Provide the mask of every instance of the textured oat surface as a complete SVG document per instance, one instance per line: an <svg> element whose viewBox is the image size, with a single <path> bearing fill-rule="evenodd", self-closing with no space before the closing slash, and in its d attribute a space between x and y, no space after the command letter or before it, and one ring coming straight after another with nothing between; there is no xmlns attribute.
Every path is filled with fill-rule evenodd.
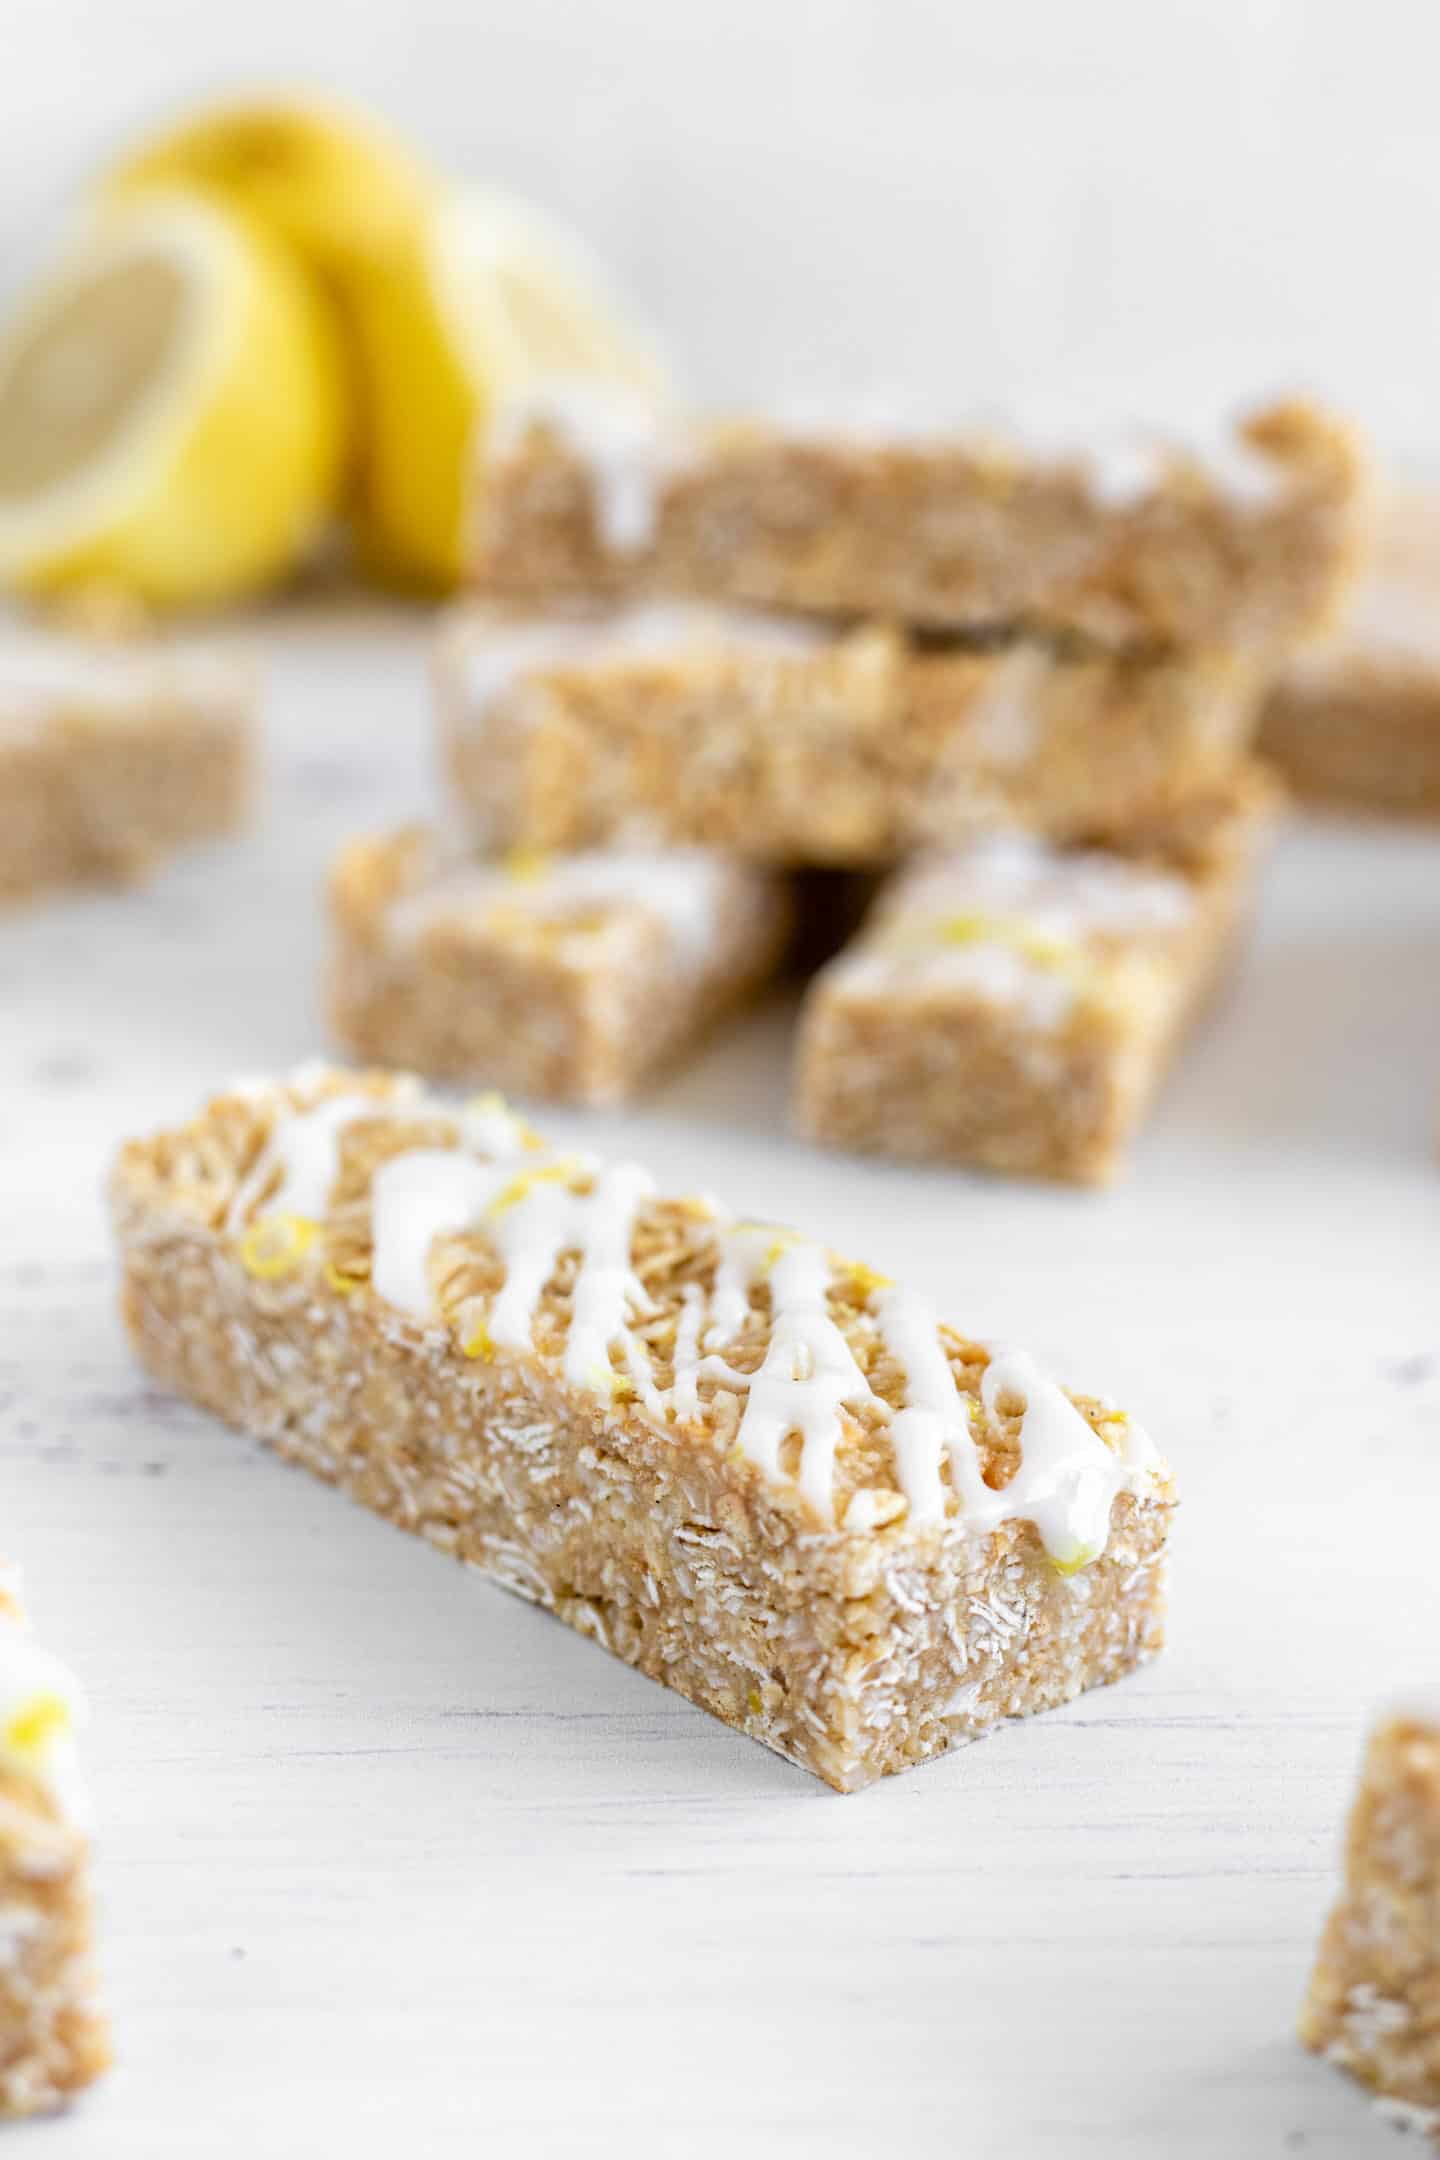
<svg viewBox="0 0 1440 2160"><path fill-rule="evenodd" d="M518 436L511 456L488 463L476 507L475 581L485 592L536 595L645 588L715 600L883 617L950 630L1016 626L1077 631L1110 645L1155 643L1273 649L1320 630L1334 615L1366 536L1366 488L1359 449L1344 425L1302 403L1258 411L1230 447L1263 468L1262 485L1235 492L1183 456L1107 488L1077 458L976 438L913 440L780 433L762 423L727 425L656 443L652 511L639 545L613 546L603 531L602 479L564 430L543 420Z"/></svg>
<svg viewBox="0 0 1440 2160"><path fill-rule="evenodd" d="M1228 809L1220 792L1213 822L1179 827L1180 852L1199 856L1188 870L1160 856L1119 859L1085 850L1057 851L1030 842L990 841L918 863L885 883L860 934L812 983L806 995L797 1051L796 1112L800 1129L828 1145L914 1160L965 1163L1006 1173L1098 1184L1114 1176L1179 1040L1216 980L1254 903L1258 863L1274 823L1262 778L1241 775Z"/></svg>
<svg viewBox="0 0 1440 2160"><path fill-rule="evenodd" d="M67 1673L36 1651L25 1623L15 1574L8 1564L0 1568L0 1685L4 1692L6 1728L0 1739L0 2118L48 2114L62 2108L109 2066L109 2028L99 2002L93 1950L92 1883L87 1801L73 1767L73 1683ZM54 1775L57 1748L68 1753L64 1776ZM59 1684L66 1700L50 1692Z"/></svg>
<svg viewBox="0 0 1440 2160"><path fill-rule="evenodd" d="M1386 1715L1370 1739L1347 1832L1343 1891L1324 1933L1301 2019L1301 2035L1309 2045L1405 2110L1440 2143L1440 1702Z"/></svg>
<svg viewBox="0 0 1440 2160"><path fill-rule="evenodd" d="M1428 584L1414 575L1374 584L1363 595L1341 631L1287 668L1264 702L1260 744L1300 798L1336 808L1430 817L1440 816L1440 568L1431 563Z"/></svg>
<svg viewBox="0 0 1440 2160"><path fill-rule="evenodd" d="M433 829L415 827L347 845L332 867L329 890L331 943L326 995L337 1041L360 1060L553 1100L598 1104L620 1102L697 1047L709 1027L774 975L785 951L792 911L783 882L755 866L694 855L480 860L447 845Z"/></svg>
<svg viewBox="0 0 1440 2160"><path fill-rule="evenodd" d="M127 650L123 662L93 661L76 684L38 684L7 659L7 637L16 635L0 621L0 906L64 885L132 882L177 848L231 834L244 821L254 794L253 686L248 669L184 666L136 660Z"/></svg>
<svg viewBox="0 0 1440 2160"><path fill-rule="evenodd" d="M525 1348L501 1332L502 1301L525 1264L501 1242L523 1207L545 1208L562 1186L602 1207L606 1174L549 1161L526 1129L488 1207L426 1241L424 1308L400 1310L378 1276L377 1179L418 1150L475 1160L465 1126L386 1079L317 1074L286 1087L218 1097L192 1124L125 1147L111 1182L126 1326L150 1373L502 1582L845 1792L1125 1673L1161 1647L1164 1611L1164 1543L1174 1491L1163 1465L1137 1470L1107 1508L1097 1548L1038 1532L1028 1515L979 1531L951 1460L941 1466L935 1519L925 1521L902 1460L901 1416L920 1394L883 1315L892 1285L859 1262L826 1261L824 1339L804 1324L784 1352L786 1384L811 1380L818 1360L852 1359L857 1384L812 1432L799 1388L785 1395L773 1470L757 1459L748 1412L783 1345L785 1269L801 1239L772 1222L728 1228L707 1199L642 1198L624 1233L633 1288L579 1375L571 1367L590 1261L578 1218L536 1273ZM936 1346L963 1404L983 1502L1020 1487L1027 1463L1026 1420L1047 1418L1041 1383L1004 1380L991 1396L985 1350L943 1327ZM286 1133L344 1113L306 1217L287 1212ZM1105 1466L1131 1459L1130 1420L1105 1402L1077 1397L1055 1404ZM757 1273L726 1296L733 1239L754 1240ZM818 1493L808 1472L817 1444L825 1476ZM857 1501L874 1509L857 1530Z"/></svg>
<svg viewBox="0 0 1440 2160"><path fill-rule="evenodd" d="M1158 794L1195 781L1246 746L1256 721L1257 670L1243 661L1214 654L1167 660L1064 656L1032 640L986 650L920 646L878 627L820 637L811 646L726 649L717 631L694 630L689 646L616 652L601 617L591 655L573 618L547 628L472 609L454 616L436 654L444 765L464 814L487 845L562 848L603 843L633 832L678 843L720 846L774 862L860 867L889 864L918 846L942 844L966 832L1016 823L1063 838L1121 828Z"/></svg>
<svg viewBox="0 0 1440 2160"><path fill-rule="evenodd" d="M0 1771L0 1969L0 2116L46 2113L62 2106L105 2069L109 2061L108 2031L98 2007L92 1961L92 1924L88 1840L62 1820L28 1782Z"/></svg>

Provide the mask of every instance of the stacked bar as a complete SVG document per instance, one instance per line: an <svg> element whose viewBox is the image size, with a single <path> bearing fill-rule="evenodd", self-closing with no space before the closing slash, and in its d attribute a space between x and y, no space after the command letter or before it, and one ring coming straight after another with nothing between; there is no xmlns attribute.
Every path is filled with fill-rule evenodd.
<svg viewBox="0 0 1440 2160"><path fill-rule="evenodd" d="M12 1584L0 1579L0 2116L26 2116L59 2108L107 2067L109 2056L107 2025L97 2006L91 1951L92 1922L86 1811L77 1781L73 1734L82 1706L69 1671L35 1645L25 1626Z"/></svg>
<svg viewBox="0 0 1440 2160"><path fill-rule="evenodd" d="M1272 823L1273 792L1253 770L1216 790L1205 846L1177 831L1170 851L1137 859L1100 849L1059 850L1022 835L997 836L921 860L889 879L856 941L819 973L806 1000L798 1056L798 1117L803 1131L826 1144L907 1159L970 1163L999 1172L1097 1184L1113 1177L1174 1046L1227 959L1248 904L1256 855Z"/></svg>
<svg viewBox="0 0 1440 2160"><path fill-rule="evenodd" d="M491 847L592 848L660 835L679 844L717 846L775 865L887 869L915 852L1012 825L1062 840L1119 830L1164 792L1231 761L1250 739L1263 675L1251 659L1230 655L1128 655L1025 641L975 648L873 627L853 630L740 611L640 604L602 614L517 623L491 610L461 614L442 641L438 666L443 761L462 815Z"/></svg>
<svg viewBox="0 0 1440 2160"><path fill-rule="evenodd" d="M1010 428L944 432L868 422L838 430L730 422L700 426L659 423L643 406L567 385L550 387L511 415L476 496L477 577L484 589L550 605L556 595L649 591L837 617L874 616L944 633L1027 630L1079 635L1110 648L1257 649L1266 655L1324 627L1334 615L1363 535L1354 514L1364 475L1350 430L1306 402L1272 404L1212 443L1170 442L1137 434L1082 445L1034 443Z"/></svg>
<svg viewBox="0 0 1440 2160"><path fill-rule="evenodd" d="M538 1605L652 1677L845 1792L1126 1674L1161 1647L1171 1478L1141 1427L1107 1400L1063 1391L1020 1349L981 1345L941 1323L924 1300L786 1226L733 1216L709 1197L661 1195L640 1167L556 1153L493 1097L455 1111L392 1076L313 1070L218 1097L190 1124L126 1146L111 1178L126 1325L155 1377Z"/></svg>
<svg viewBox="0 0 1440 2160"><path fill-rule="evenodd" d="M1215 446L1132 441L1058 450L991 433L938 436L675 424L607 392L569 387L533 400L496 431L476 498L476 601L449 626L436 659L442 766L464 846L401 834L338 867L334 1009L342 1039L360 1055L530 1091L611 1100L679 1050L776 963L778 937L759 937L749 881L836 870L886 879L861 939L811 987L801 1031L799 1121L835 1145L1089 1180L1109 1175L1241 918L1274 799L1246 756L1277 657L1333 618L1363 536L1363 464L1346 428L1308 405L1273 405ZM623 996L599 946L622 936L604 908L592 913L587 989L611 1009L664 1008L654 1030L624 1020L629 1058L581 1048L579 982L557 1001L551 966L566 892L583 897L597 878L652 916L647 939L633 920ZM682 966L673 902L699 851L723 858L738 952L692 940ZM547 1058L517 1016L528 971Z"/></svg>
<svg viewBox="0 0 1440 2160"><path fill-rule="evenodd" d="M90 647L15 626L0 627L0 904L64 885L134 880L178 848L229 834L243 822L251 803L254 760L251 685L246 671L205 658L125 646Z"/></svg>
<svg viewBox="0 0 1440 2160"><path fill-rule="evenodd" d="M486 1078L518 1092L598 1104L619 1101L699 1038L708 1025L774 972L791 924L783 880L751 863L695 848L479 857L427 827L347 847L333 866L331 896L337 948L330 986L334 1029L359 1055L378 1061L403 1045L406 1065L444 1079Z"/></svg>

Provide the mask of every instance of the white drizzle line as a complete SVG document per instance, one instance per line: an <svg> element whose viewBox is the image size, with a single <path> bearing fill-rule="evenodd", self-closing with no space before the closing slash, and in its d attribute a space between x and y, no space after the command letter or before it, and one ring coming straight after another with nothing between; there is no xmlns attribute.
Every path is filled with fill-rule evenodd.
<svg viewBox="0 0 1440 2160"><path fill-rule="evenodd" d="M480 1095L466 1103L459 1118L463 1144L496 1162L512 1162L537 1149L534 1137L524 1123L498 1095Z"/></svg>
<svg viewBox="0 0 1440 2160"><path fill-rule="evenodd" d="M786 1241L769 1268L772 1308L770 1341L760 1368L748 1378L748 1399L736 1436L740 1449L773 1479L782 1476L780 1454L785 1439L796 1432L803 1443L797 1483L822 1520L833 1520L834 1459L842 1430L839 1414L842 1407L876 1401L841 1329L829 1315L826 1299L834 1268L824 1247L807 1240ZM762 1238L774 1245L775 1231L748 1226L726 1238L725 1260L753 1276L767 1264L755 1241ZM727 1384L734 1385L744 1377L726 1372Z"/></svg>
<svg viewBox="0 0 1440 2160"><path fill-rule="evenodd" d="M1105 1550L1113 1502L1120 1492L1134 1489L1159 1464L1155 1449L1143 1429L1126 1418L1120 1449L1109 1448L1057 1384L1044 1375L1029 1354L1013 1349L993 1350L980 1387L984 1409L995 1417L1003 1400L1023 1404L1018 1470L1003 1488L993 1490L984 1482L968 1405L940 1344L935 1316L923 1300L906 1291L890 1290L883 1295L877 1313L886 1347L905 1374L908 1403L892 1417L891 1432L898 1472L913 1523L943 1520L945 1506L941 1467L947 1457L964 1519L980 1532L1014 1519L1032 1521L1051 1558L1067 1569L1082 1566Z"/></svg>
<svg viewBox="0 0 1440 2160"><path fill-rule="evenodd" d="M438 861L432 873L390 904L385 921L389 935L400 946L420 938L438 921L483 923L496 909L542 921L584 911L638 910L659 922L678 960L691 967L701 967L717 942L732 876L726 859L702 848L596 850L544 857L518 868L506 859L468 856L452 862Z"/></svg>
<svg viewBox="0 0 1440 2160"><path fill-rule="evenodd" d="M509 456L535 423L557 434L587 471L593 493L596 527L606 551L625 556L642 554L654 543L660 491L676 454L655 401L619 384L578 377L541 379L502 408L495 427L491 453L497 460Z"/></svg>
<svg viewBox="0 0 1440 2160"><path fill-rule="evenodd" d="M674 1346L671 1397L671 1405L678 1420L694 1419L700 1412L698 1387L701 1365L701 1337L705 1319L706 1300L698 1284L689 1283L684 1287Z"/></svg>
<svg viewBox="0 0 1440 2160"><path fill-rule="evenodd" d="M400 1076L387 1097L332 1095L299 1112L285 1107L278 1114L258 1160L235 1194L228 1216L228 1227L238 1227L264 1192L277 1168L281 1180L266 1212L315 1219L324 1214L336 1180L342 1132L353 1123L391 1115L395 1106L420 1101L420 1084L411 1076ZM305 1089L330 1077L324 1065L310 1064L295 1070L289 1085ZM254 1084L237 1091L255 1099Z"/></svg>
<svg viewBox="0 0 1440 2160"><path fill-rule="evenodd" d="M467 1229L481 1219L503 1187L507 1171L451 1150L418 1148L390 1158L378 1167L371 1186L372 1240L371 1282L377 1294L390 1304L422 1321L438 1317L427 1265L435 1239Z"/></svg>
<svg viewBox="0 0 1440 2160"><path fill-rule="evenodd" d="M491 1232L506 1263L506 1278L485 1322L494 1344L531 1351L534 1311L563 1251L575 1249L580 1257L571 1297L571 1316L562 1369L568 1383L607 1393L611 1388L610 1344L621 1331L630 1303L646 1308L648 1300L629 1264L634 1218L641 1202L655 1191L649 1175L637 1165L623 1164L602 1171L590 1194L575 1193L563 1184L539 1184L502 1216Z"/></svg>
<svg viewBox="0 0 1440 2160"><path fill-rule="evenodd" d="M1015 1398L1025 1404L1019 1439L1021 1461L1008 1485L990 1497L989 1520L1023 1518L1033 1523L1051 1557L1066 1568L1086 1565L1106 1549L1112 1504L1121 1491L1135 1490L1136 1474L1153 1472L1158 1460L1148 1435L1130 1420L1123 1421L1123 1443L1118 1451L1105 1444L1059 1386L1041 1372L1030 1354L1012 1348L993 1351L981 1384L981 1400L993 1416L1002 1400Z"/></svg>
<svg viewBox="0 0 1440 2160"><path fill-rule="evenodd" d="M1120 1447L1109 1447L1061 1389L1022 1350L996 1348L981 1381L979 1406L959 1390L931 1306L910 1292L886 1290L874 1310L884 1347L904 1374L907 1400L898 1410L873 1390L827 1305L836 1266L824 1247L778 1226L716 1218L719 1253L710 1297L692 1282L682 1292L669 1389L658 1388L646 1347L627 1322L652 1310L630 1262L636 1214L656 1188L643 1168L529 1154L525 1170L514 1171L525 1130L500 1107L470 1113L459 1149L412 1149L386 1160L372 1183L372 1284L378 1297L423 1321L439 1317L428 1272L431 1247L440 1235L483 1225L505 1265L504 1279L484 1321L489 1343L534 1354L535 1311L563 1253L578 1254L562 1370L570 1386L613 1395L612 1349L617 1346L636 1396L656 1422L695 1419L702 1411L698 1385L707 1378L747 1396L736 1444L768 1477L783 1481L782 1448L792 1434L801 1440L798 1487L820 1519L833 1523L835 1459L847 1407L888 1423L908 1522L919 1528L947 1520L946 1464L963 1529L981 1536L1016 1518L1033 1523L1050 1557L1068 1573L1104 1552L1114 1500L1123 1492L1143 1490L1161 1465L1144 1429L1124 1418ZM309 1196L323 1176L346 1118L316 1114L344 1107L353 1117L385 1115L383 1098L342 1097L280 1117L266 1157L285 1166L287 1195ZM1020 1405L1019 1466L999 1491L984 1482L973 1420L979 1407L992 1418ZM760 1277L769 1281L771 1335L762 1363L754 1373L739 1372L721 1353L752 1313L751 1291ZM862 1496L847 1513L846 1528L870 1531L899 1503ZM478 1142L493 1151L485 1162L464 1149Z"/></svg>
<svg viewBox="0 0 1440 2160"><path fill-rule="evenodd" d="M393 1157L379 1167L372 1183L372 1283L378 1296L422 1321L438 1317L427 1265L436 1238L483 1225L505 1263L505 1279L488 1312L484 1329L494 1345L532 1352L535 1310L563 1252L575 1250L578 1259L563 1366L566 1381L604 1395L612 1389L610 1350L617 1337L633 1371L642 1353L624 1325L630 1308L646 1309L646 1296L629 1263L635 1213L654 1188L648 1174L633 1164L600 1169L586 1158L560 1163L542 1157L516 1178L505 1164L482 1163L455 1150L414 1150ZM567 1180L582 1173L595 1176L592 1191L576 1192Z"/></svg>

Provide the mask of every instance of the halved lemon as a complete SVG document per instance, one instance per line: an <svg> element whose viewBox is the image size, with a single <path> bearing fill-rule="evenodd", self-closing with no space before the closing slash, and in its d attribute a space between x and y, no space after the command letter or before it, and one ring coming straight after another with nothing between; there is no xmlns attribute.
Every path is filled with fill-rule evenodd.
<svg viewBox="0 0 1440 2160"><path fill-rule="evenodd" d="M0 341L0 583L42 594L106 588L160 607L206 605L242 596L290 569L325 522L334 502L344 447L345 403L341 368L326 313L290 260L242 220L203 200L158 196L106 211L20 309Z"/></svg>
<svg viewBox="0 0 1440 2160"><path fill-rule="evenodd" d="M506 402L545 377L609 377L663 396L664 372L655 346L615 297L597 261L564 226L501 192L466 187L441 195L415 224L404 245L357 288L356 326L366 450L357 520L362 552L381 574L434 586L452 586L463 567L465 507L486 428Z"/></svg>
<svg viewBox="0 0 1440 2160"><path fill-rule="evenodd" d="M307 269L343 278L375 254L401 242L432 194L433 181L407 148L370 118L324 100L281 98L240 101L212 108L149 139L108 175L104 187L117 194L160 187L201 190L249 217L300 257Z"/></svg>

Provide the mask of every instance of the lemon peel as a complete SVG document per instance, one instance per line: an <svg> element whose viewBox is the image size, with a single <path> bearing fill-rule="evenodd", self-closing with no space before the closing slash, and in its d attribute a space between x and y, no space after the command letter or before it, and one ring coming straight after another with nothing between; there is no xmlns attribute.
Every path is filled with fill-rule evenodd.
<svg viewBox="0 0 1440 2160"><path fill-rule="evenodd" d="M92 221L53 272L23 299L0 342L0 584L78 604L101 592L163 610L219 604L254 592L290 570L324 528L337 497L347 424L342 368L327 312L294 264L255 228L204 199L153 196L107 208Z"/></svg>
<svg viewBox="0 0 1440 2160"><path fill-rule="evenodd" d="M173 187L200 191L254 221L299 258L305 267L332 280L359 273L400 243L437 188L431 173L396 136L370 117L337 101L320 98L264 97L228 101L202 109L142 141L103 178L104 190L120 198Z"/></svg>
<svg viewBox="0 0 1440 2160"><path fill-rule="evenodd" d="M499 414L537 382L554 376L608 378L659 396L663 374L654 352L608 289L608 280L574 235L558 222L498 191L457 188L435 195L372 274L354 286L354 324L366 443L356 526L362 554L373 571L404 584L442 590L455 586L465 567L472 490L483 483L483 450Z"/></svg>

